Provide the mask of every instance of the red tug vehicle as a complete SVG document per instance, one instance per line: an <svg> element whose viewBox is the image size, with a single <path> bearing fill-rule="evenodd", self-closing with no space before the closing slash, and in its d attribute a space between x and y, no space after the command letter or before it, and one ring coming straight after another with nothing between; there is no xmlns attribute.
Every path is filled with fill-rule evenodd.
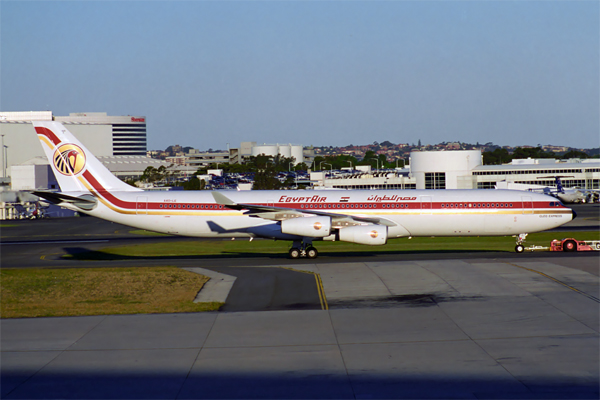
<svg viewBox="0 0 600 400"><path fill-rule="evenodd" d="M583 251L600 251L600 241L596 240L592 241L581 241L571 238L567 238L559 240L556 239L551 241L550 247L550 251L562 251L566 252Z"/></svg>

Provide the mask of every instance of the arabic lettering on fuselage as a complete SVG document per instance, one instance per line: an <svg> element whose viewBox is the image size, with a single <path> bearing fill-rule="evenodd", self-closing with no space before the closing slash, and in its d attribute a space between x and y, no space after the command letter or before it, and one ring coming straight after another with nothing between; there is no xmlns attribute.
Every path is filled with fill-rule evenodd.
<svg viewBox="0 0 600 400"><path fill-rule="evenodd" d="M384 196L372 195L367 198L367 201L384 202L390 202L407 201L411 201L416 200L416 197L403 197L396 195L389 196L385 195Z"/></svg>

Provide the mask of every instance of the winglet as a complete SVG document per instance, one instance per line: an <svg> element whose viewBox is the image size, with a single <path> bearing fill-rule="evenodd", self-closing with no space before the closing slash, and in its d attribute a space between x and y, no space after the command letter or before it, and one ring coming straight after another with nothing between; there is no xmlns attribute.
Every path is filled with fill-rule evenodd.
<svg viewBox="0 0 600 400"><path fill-rule="evenodd" d="M236 206L237 204L224 195L216 191L211 191L212 195L216 202L221 205L230 206Z"/></svg>

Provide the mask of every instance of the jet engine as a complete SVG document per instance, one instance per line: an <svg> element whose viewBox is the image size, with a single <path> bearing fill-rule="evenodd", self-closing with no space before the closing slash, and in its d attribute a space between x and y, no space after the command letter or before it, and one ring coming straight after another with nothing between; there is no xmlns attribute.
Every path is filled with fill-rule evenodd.
<svg viewBox="0 0 600 400"><path fill-rule="evenodd" d="M281 223L281 230L283 233L307 237L325 237L331 235L331 217L326 217L316 216L314 217L303 217L284 220Z"/></svg>
<svg viewBox="0 0 600 400"><path fill-rule="evenodd" d="M387 226L381 225L357 225L343 228L339 230L339 240L341 241L369 245L383 245L387 243L388 231Z"/></svg>

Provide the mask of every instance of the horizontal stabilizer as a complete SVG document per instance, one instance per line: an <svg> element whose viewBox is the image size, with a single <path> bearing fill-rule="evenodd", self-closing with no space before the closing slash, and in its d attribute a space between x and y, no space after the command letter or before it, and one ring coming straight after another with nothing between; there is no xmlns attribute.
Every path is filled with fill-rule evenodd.
<svg viewBox="0 0 600 400"><path fill-rule="evenodd" d="M82 209L86 210L90 210L94 208L97 204L97 199L87 193L81 196L73 196L57 192L37 191L31 191L30 193L34 195L42 198L48 201L53 204L68 203L76 206Z"/></svg>

